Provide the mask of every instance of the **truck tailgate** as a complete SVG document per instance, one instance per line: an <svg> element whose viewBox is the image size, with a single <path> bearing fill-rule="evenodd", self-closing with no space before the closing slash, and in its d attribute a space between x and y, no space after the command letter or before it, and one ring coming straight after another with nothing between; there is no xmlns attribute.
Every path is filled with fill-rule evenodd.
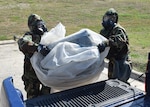
<svg viewBox="0 0 150 107"><path fill-rule="evenodd" d="M115 106L134 105L134 101L138 101L143 102L144 97L145 93L144 92L129 85L116 79L111 79L113 80L107 80L91 84L75 88L59 92L47 95L46 95L31 99L25 101L25 105L28 107L88 107L113 107ZM137 105L136 107L138 107Z"/></svg>

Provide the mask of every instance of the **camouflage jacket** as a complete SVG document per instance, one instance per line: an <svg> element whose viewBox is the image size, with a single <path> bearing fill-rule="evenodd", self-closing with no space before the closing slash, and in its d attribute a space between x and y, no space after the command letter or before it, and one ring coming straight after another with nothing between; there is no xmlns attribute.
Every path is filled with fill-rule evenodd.
<svg viewBox="0 0 150 107"><path fill-rule="evenodd" d="M125 55L128 55L129 51L129 42L128 37L126 33L125 29L118 24L111 30L102 29L100 32L100 34L107 38L107 39L111 41L109 44L110 48L110 50L106 58L111 59L109 58L121 59L127 56Z"/></svg>

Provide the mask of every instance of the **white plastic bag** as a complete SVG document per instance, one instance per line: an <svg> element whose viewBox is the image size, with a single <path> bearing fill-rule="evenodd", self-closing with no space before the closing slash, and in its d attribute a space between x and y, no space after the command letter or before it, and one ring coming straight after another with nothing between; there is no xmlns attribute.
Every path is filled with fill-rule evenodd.
<svg viewBox="0 0 150 107"><path fill-rule="evenodd" d="M69 87L79 86L79 85L92 82L96 80L97 80L100 75L100 72L99 71L101 66L103 70L103 62L101 64L99 53L97 49L98 48L94 46L92 47L82 47L82 48L77 44L69 42L60 42L62 43L58 43L47 56L38 61L40 59L38 59L41 55L37 53L32 57L32 61L34 60L34 62L32 62L32 65L33 65L37 75L41 82L47 86L60 90L65 89Z"/></svg>
<svg viewBox="0 0 150 107"><path fill-rule="evenodd" d="M83 29L83 30L57 41L50 44L47 46L52 49L47 56L43 56L39 53L35 53L31 59L31 62L34 69L39 79L44 85L49 86L57 90L62 90L70 88L79 86L97 81L101 73L104 68L104 59L108 53L109 49L110 48L106 48L105 51L100 54L96 45L107 39L102 36L88 29Z"/></svg>
<svg viewBox="0 0 150 107"><path fill-rule="evenodd" d="M101 42L107 40L106 38L99 34L89 29L81 29L81 30L65 37L65 38L58 40L53 43L49 44L48 48L49 46L49 48L53 48L54 46L60 42L62 42L66 41L78 44L82 47L95 46L96 46L100 43L103 43Z"/></svg>
<svg viewBox="0 0 150 107"><path fill-rule="evenodd" d="M66 31L65 27L61 22L58 24L48 32L44 33L44 34L41 39L40 44L48 46L46 45L49 45L51 43L52 43L65 37Z"/></svg>

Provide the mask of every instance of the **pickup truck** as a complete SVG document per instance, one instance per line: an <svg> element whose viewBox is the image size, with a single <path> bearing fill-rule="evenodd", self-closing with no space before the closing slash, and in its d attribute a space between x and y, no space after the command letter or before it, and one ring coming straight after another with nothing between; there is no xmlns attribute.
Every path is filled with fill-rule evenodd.
<svg viewBox="0 0 150 107"><path fill-rule="evenodd" d="M98 82L78 87L54 93L47 95L45 95L35 98L24 100L21 91L15 88L13 84L13 78L11 77L7 77L3 82L1 90L1 107L150 107L150 101L149 92L147 95L147 93L129 85L119 80L115 79L111 79ZM146 77L150 76L150 73L149 75L148 72ZM148 84L145 86L149 88Z"/></svg>
<svg viewBox="0 0 150 107"><path fill-rule="evenodd" d="M139 89L121 81L116 79L113 79L105 80L93 83L78 87L50 94L41 96L35 98L29 99L24 100L24 99L23 95L21 91L14 87L13 82L13 78L11 77L4 79L2 84L1 91L0 102L1 100L0 107L150 107L150 57L150 52L149 54L147 68L145 75L145 91L143 91Z"/></svg>

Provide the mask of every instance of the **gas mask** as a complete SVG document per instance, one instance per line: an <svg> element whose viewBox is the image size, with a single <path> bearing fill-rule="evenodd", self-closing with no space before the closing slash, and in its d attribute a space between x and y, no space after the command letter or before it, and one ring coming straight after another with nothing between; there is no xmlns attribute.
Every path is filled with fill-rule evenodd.
<svg viewBox="0 0 150 107"><path fill-rule="evenodd" d="M45 24L42 20L38 20L38 22L37 20L35 26L33 26L32 32L39 35L43 35L46 31L47 33L47 29Z"/></svg>
<svg viewBox="0 0 150 107"><path fill-rule="evenodd" d="M114 15L104 15L103 18L102 25L105 29L110 30L114 29L112 28L115 27L116 23L116 17L115 19Z"/></svg>

